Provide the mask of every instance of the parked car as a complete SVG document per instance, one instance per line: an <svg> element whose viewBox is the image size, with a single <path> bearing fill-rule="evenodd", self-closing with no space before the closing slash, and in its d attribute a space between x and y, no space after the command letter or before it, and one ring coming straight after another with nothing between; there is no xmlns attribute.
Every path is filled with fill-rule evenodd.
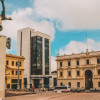
<svg viewBox="0 0 100 100"><path fill-rule="evenodd" d="M54 90L54 92L59 92L57 91L62 92L69 92L70 91L70 87L68 86L56 86Z"/></svg>

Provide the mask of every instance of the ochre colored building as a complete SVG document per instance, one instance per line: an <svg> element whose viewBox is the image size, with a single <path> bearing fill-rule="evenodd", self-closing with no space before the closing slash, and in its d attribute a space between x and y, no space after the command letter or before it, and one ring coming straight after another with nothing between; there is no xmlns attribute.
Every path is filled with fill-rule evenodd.
<svg viewBox="0 0 100 100"><path fill-rule="evenodd" d="M57 55L57 60L56 58L57 64L57 83L58 87L60 85L70 85L71 88L80 88L89 89L91 88L96 89L100 89L100 51L95 51L97 52L91 51L93 52L88 52L88 51L87 49L86 53L73 54L69 55L65 55L61 56Z"/></svg>
<svg viewBox="0 0 100 100"><path fill-rule="evenodd" d="M18 87L18 60L20 62L19 69L19 81L20 89L24 89L24 59L26 59L22 56L18 56L10 54L6 54L6 67L5 82L5 88L8 89L17 89Z"/></svg>

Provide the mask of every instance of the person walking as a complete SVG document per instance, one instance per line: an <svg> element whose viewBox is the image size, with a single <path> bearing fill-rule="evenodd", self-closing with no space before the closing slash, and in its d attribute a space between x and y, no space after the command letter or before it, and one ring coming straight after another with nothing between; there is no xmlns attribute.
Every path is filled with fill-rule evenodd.
<svg viewBox="0 0 100 100"><path fill-rule="evenodd" d="M43 89L42 87L41 90L41 94L42 96Z"/></svg>

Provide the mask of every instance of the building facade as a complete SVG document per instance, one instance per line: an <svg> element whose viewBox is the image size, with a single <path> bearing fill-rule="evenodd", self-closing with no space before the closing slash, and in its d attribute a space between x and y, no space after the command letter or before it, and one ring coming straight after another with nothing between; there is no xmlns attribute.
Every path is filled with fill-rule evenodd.
<svg viewBox="0 0 100 100"><path fill-rule="evenodd" d="M57 85L68 85L72 88L81 88L88 89L92 88L96 89L100 89L100 51L95 51L97 52L91 51L93 52L88 52L88 49L86 53L73 54L71 55L66 55L60 56L58 55L56 60L57 62Z"/></svg>
<svg viewBox="0 0 100 100"><path fill-rule="evenodd" d="M19 74L19 81L20 89L24 89L24 59L26 59L22 56L18 56L10 54L6 54L6 66L5 81L5 88L8 89L18 89L18 72ZM20 62L19 69L18 68L18 60Z"/></svg>
<svg viewBox="0 0 100 100"><path fill-rule="evenodd" d="M51 72L52 78L50 81L51 81L51 88L55 88L53 87L57 86L57 71L53 71Z"/></svg>
<svg viewBox="0 0 100 100"><path fill-rule="evenodd" d="M0 99L3 98L1 99L5 100L5 67L6 59L5 61L6 57L6 36L4 36L0 35Z"/></svg>
<svg viewBox="0 0 100 100"><path fill-rule="evenodd" d="M42 33L41 32L37 32L33 29L29 28L25 28L18 31L17 43L18 41L17 46L17 54L20 56L24 56L25 58L25 71L24 76L27 87L28 88L30 88L30 86L35 86L33 87L38 88L40 86L46 87L46 86L50 85L51 65L51 56L50 52L51 52L50 40L50 36Z"/></svg>

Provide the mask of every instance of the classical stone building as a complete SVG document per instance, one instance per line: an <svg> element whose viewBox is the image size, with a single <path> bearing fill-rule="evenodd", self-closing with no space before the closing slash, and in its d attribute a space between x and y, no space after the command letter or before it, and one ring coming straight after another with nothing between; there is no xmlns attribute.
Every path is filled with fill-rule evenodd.
<svg viewBox="0 0 100 100"><path fill-rule="evenodd" d="M67 55L60 56L58 55L56 60L57 62L57 85L70 85L71 88L83 88L88 89L92 88L96 89L100 89L100 51L96 51L88 52L88 51L87 49L86 53L81 53L77 54Z"/></svg>
<svg viewBox="0 0 100 100"><path fill-rule="evenodd" d="M5 76L5 80L6 78L5 83L5 88L8 89L17 89L18 87L18 71L19 73L19 81L20 89L24 89L24 59L26 59L22 56L18 56L10 54L6 54L6 69L5 73L6 71ZM18 60L20 62L19 71L18 68Z"/></svg>
<svg viewBox="0 0 100 100"><path fill-rule="evenodd" d="M38 88L40 86L46 87L50 86L51 70L51 47L50 43L51 45L50 38L52 38L48 35L34 30L35 29L27 28L23 28L25 29L18 30L17 45L17 55L22 56L26 57L25 58L25 67L24 78L27 85L27 88L31 88L29 87L34 86L36 88Z"/></svg>

